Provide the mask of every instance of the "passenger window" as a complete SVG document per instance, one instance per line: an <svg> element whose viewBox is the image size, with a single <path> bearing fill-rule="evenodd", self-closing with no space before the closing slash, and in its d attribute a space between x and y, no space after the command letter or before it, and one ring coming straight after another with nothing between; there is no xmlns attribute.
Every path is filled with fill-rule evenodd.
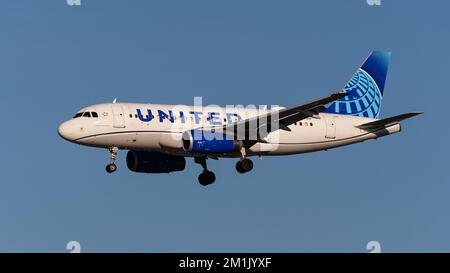
<svg viewBox="0 0 450 273"><path fill-rule="evenodd" d="M72 118L76 119L74 118L78 118L82 116L84 114L82 113L78 113Z"/></svg>
<svg viewBox="0 0 450 273"><path fill-rule="evenodd" d="M98 118L98 114L95 112L91 112L92 117L97 118Z"/></svg>
<svg viewBox="0 0 450 273"><path fill-rule="evenodd" d="M90 112L85 112L83 115L83 117L89 117L90 118L91 117Z"/></svg>
<svg viewBox="0 0 450 273"><path fill-rule="evenodd" d="M310 126L313 126L313 123L310 123Z"/></svg>

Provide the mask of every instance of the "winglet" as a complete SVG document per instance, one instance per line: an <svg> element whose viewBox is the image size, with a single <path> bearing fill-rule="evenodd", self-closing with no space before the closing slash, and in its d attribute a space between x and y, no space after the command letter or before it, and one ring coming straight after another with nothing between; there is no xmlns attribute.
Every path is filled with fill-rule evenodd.
<svg viewBox="0 0 450 273"><path fill-rule="evenodd" d="M115 104L117 102L117 98L115 98L112 103Z"/></svg>

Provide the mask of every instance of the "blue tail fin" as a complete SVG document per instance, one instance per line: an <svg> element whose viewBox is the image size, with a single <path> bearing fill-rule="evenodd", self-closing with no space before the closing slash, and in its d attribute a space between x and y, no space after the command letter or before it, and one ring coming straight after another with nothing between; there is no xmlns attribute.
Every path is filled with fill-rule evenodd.
<svg viewBox="0 0 450 273"><path fill-rule="evenodd" d="M331 113L360 116L372 118L379 118L380 114L382 98L391 54L391 52L373 51L361 67L356 72L347 84L344 89L349 95L335 102L329 106L325 112Z"/></svg>

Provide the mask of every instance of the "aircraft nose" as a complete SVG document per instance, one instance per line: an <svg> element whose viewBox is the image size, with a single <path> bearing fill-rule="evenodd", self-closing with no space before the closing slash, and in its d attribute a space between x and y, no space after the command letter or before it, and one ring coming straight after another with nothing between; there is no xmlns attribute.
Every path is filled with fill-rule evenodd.
<svg viewBox="0 0 450 273"><path fill-rule="evenodd" d="M74 139L73 129L70 125L68 121L64 122L58 127L58 134L64 139L68 141L73 141Z"/></svg>

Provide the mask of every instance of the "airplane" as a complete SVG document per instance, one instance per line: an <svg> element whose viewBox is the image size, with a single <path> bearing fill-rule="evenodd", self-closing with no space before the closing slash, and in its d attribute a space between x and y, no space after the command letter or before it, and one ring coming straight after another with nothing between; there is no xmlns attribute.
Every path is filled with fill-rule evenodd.
<svg viewBox="0 0 450 273"><path fill-rule="evenodd" d="M91 105L78 111L72 118L62 123L58 128L58 134L65 140L81 145L108 149L111 162L105 167L108 174L117 171L116 161L119 150L127 150L126 163L129 170L140 173L168 173L185 170L186 157L194 158L194 162L200 164L203 169L197 180L203 187L211 184L217 179L214 173L207 168L207 159L237 158L236 171L243 174L250 172L253 168L252 156L274 156L298 154L325 150L366 141L393 134L401 131L400 121L422 114L418 112L411 112L386 118L380 119L381 106L391 53L382 51L373 51L365 61L357 70L342 91L334 93L326 97L309 102L288 107L275 107L271 109L239 108L227 108L216 106L186 106L140 103L119 103L115 100L111 103Z"/></svg>

